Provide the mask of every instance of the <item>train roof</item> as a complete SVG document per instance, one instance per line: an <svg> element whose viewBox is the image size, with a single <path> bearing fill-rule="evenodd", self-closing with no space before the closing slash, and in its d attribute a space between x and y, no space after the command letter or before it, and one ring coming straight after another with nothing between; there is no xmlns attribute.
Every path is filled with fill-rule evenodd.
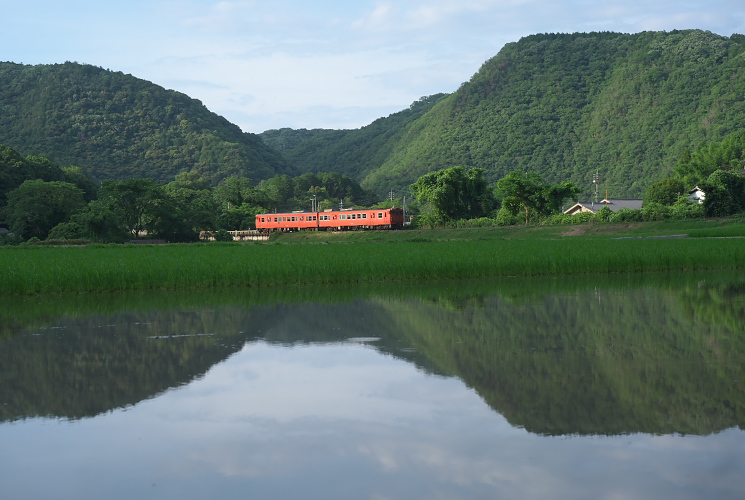
<svg viewBox="0 0 745 500"><path fill-rule="evenodd" d="M269 216L282 215L305 214L313 214L318 213L320 214L348 212L353 211L375 211L398 210L402 209L398 207L391 207L389 208L346 208L338 210L327 210L315 212L304 210L299 211L277 212L260 213L256 216Z"/></svg>

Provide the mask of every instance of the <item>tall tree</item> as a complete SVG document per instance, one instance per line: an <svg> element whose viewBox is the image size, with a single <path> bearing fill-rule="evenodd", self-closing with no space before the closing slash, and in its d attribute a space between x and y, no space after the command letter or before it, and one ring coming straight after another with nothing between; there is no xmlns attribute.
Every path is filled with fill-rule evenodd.
<svg viewBox="0 0 745 500"><path fill-rule="evenodd" d="M530 218L534 215L544 216L559 212L564 201L578 195L580 190L574 183L566 181L553 185L544 183L540 175L534 172L521 172L515 171L500 180L497 185L497 189L503 197L503 207L513 216L522 211L525 215L525 225L529 223Z"/></svg>
<svg viewBox="0 0 745 500"><path fill-rule="evenodd" d="M742 169L745 158L745 131L738 131L727 136L720 142L702 142L693 153L685 151L675 168L676 176L682 179L689 188L706 181L717 170L733 170L738 171Z"/></svg>
<svg viewBox="0 0 745 500"><path fill-rule="evenodd" d="M45 239L52 228L61 223L65 222L76 212L80 210L85 206L84 191L72 184L59 181L46 182L38 179L24 181L19 187L8 193L8 204L5 210L5 217L12 231L25 239L36 237L40 239Z"/></svg>
<svg viewBox="0 0 745 500"><path fill-rule="evenodd" d="M648 189L644 198L644 202L645 206L653 203L657 203L668 206L675 204L679 197L686 192L684 184L681 179L668 177L660 180L652 184Z"/></svg>
<svg viewBox="0 0 745 500"><path fill-rule="evenodd" d="M98 197L111 209L120 213L124 224L128 231L134 237L145 231L154 231L165 194L162 186L158 185L151 179L129 179L118 181L103 181Z"/></svg>
<svg viewBox="0 0 745 500"><path fill-rule="evenodd" d="M484 169L477 168L466 171L460 165L426 174L418 179L410 188L420 203L430 203L435 216L443 221L480 217L487 215L495 206L493 195L484 178Z"/></svg>
<svg viewBox="0 0 745 500"><path fill-rule="evenodd" d="M742 212L745 208L745 177L725 170L716 170L700 186L705 193L704 206L704 211L707 216L725 216Z"/></svg>

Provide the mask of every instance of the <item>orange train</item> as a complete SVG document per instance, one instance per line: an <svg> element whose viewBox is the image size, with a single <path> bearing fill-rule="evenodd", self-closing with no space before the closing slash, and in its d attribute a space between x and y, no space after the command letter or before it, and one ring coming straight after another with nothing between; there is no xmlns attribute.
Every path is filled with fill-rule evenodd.
<svg viewBox="0 0 745 500"><path fill-rule="evenodd" d="M397 229L404 226L404 213L402 208L390 208L388 209L347 209L336 211L314 212L300 212L265 214L256 214L256 229L263 232L307 230L359 230L382 229Z"/></svg>

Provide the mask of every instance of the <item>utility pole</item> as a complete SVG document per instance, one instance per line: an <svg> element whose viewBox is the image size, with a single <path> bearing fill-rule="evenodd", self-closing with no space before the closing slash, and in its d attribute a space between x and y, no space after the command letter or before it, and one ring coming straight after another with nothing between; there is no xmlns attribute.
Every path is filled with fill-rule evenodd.
<svg viewBox="0 0 745 500"><path fill-rule="evenodd" d="M593 177L594 191L594 203L598 203L598 188L600 180L599 177L599 168L594 175Z"/></svg>

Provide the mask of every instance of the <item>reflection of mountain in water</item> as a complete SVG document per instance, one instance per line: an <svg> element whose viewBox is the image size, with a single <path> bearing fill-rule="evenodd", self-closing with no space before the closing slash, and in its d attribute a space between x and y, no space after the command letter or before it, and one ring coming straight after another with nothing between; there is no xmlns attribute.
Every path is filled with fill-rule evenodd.
<svg viewBox="0 0 745 500"><path fill-rule="evenodd" d="M687 433L704 434L743 424L745 339L730 328L743 312L743 291L734 286L692 282L676 285L587 287L587 283L540 295L537 282L512 283L489 294L475 288L452 287L424 292L377 294L350 302L333 301L295 304L219 305L231 301L210 299L207 292L199 292L204 302L184 301L188 310L178 310L173 303L162 309L65 317L24 326L15 321L14 333L0 344L0 420L10 420L38 416L81 418L133 404L195 379L254 339L281 344L341 342L350 337L379 337L374 348L409 361L429 372L459 376L513 424L533 432L549 434Z"/></svg>

